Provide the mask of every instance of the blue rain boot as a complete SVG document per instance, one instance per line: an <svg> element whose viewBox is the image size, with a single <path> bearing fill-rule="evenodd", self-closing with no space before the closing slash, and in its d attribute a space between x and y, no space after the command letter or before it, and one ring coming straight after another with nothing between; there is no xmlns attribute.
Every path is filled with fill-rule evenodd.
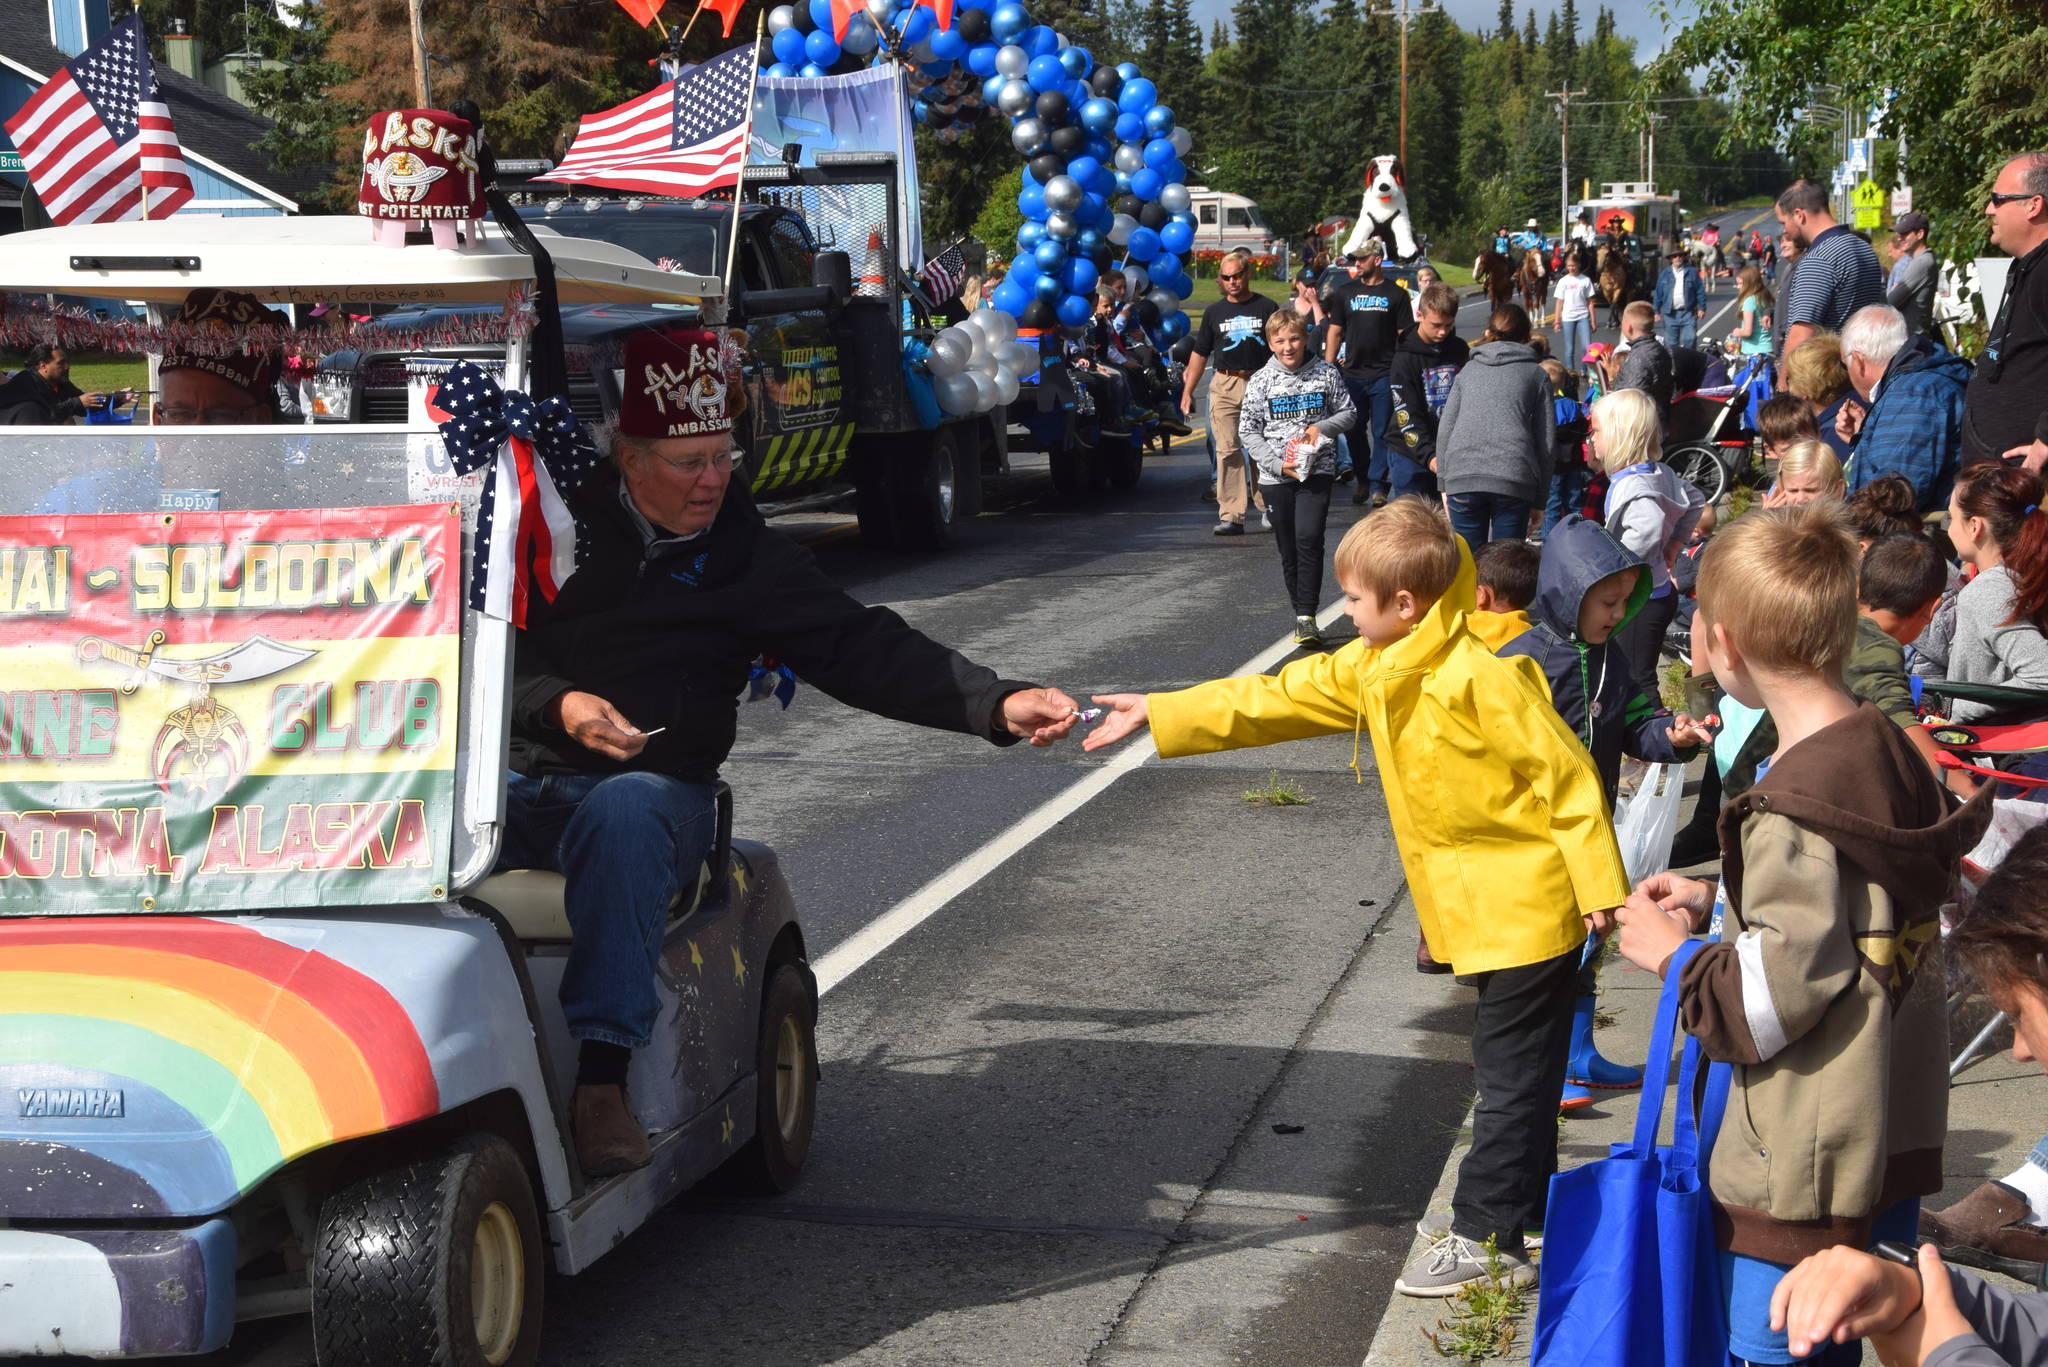
<svg viewBox="0 0 2048 1367"><path fill-rule="evenodd" d="M1643 1069L1614 1064L1600 1055L1593 1038L1596 997L1589 995L1578 998L1575 1008L1566 1082L1574 1086L1601 1089L1631 1089L1641 1085Z"/></svg>
<svg viewBox="0 0 2048 1367"><path fill-rule="evenodd" d="M1593 1100L1591 1092L1587 1088L1567 1081L1563 1089L1559 1106L1560 1112L1570 1112L1590 1106Z"/></svg>

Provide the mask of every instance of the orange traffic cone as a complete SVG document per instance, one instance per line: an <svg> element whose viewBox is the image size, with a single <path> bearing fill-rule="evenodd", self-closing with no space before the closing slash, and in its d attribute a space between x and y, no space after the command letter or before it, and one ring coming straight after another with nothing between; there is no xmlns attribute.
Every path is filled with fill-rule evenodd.
<svg viewBox="0 0 2048 1367"><path fill-rule="evenodd" d="M887 294L885 265L882 247L882 236L879 228L871 231L857 292L864 295L883 296Z"/></svg>

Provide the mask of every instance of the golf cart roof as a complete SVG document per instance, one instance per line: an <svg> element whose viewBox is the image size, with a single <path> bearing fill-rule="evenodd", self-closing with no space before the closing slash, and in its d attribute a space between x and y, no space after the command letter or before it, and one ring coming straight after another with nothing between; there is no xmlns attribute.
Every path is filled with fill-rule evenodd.
<svg viewBox="0 0 2048 1367"><path fill-rule="evenodd" d="M66 293L178 304L194 289L211 286L247 291L268 304L309 304L329 300L407 304L504 303L509 287L533 279L533 262L494 224L474 249L445 251L424 244L392 249L372 243L369 220L353 216L210 218L197 216L44 229L10 235L0 259L0 291ZM612 244L567 236L536 224L532 230L552 256L562 303L692 303L724 292L716 277L666 272L637 254Z"/></svg>

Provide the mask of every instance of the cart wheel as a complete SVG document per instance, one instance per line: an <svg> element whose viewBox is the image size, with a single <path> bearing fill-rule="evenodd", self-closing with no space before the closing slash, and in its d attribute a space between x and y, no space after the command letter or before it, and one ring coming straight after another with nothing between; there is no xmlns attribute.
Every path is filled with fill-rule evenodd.
<svg viewBox="0 0 2048 1367"><path fill-rule="evenodd" d="M1728 493L1729 474L1726 465L1722 462L1718 448L1710 444L1694 442L1677 446L1665 454L1665 460L1679 475L1701 491L1711 507Z"/></svg>
<svg viewBox="0 0 2048 1367"><path fill-rule="evenodd" d="M946 424L932 432L925 453L903 457L890 471L899 547L911 550L937 550L946 548L957 509L959 451L958 424Z"/></svg>
<svg viewBox="0 0 2048 1367"><path fill-rule="evenodd" d="M526 1367L538 1357L543 1298L542 1233L528 1176L514 1150L496 1135L471 1134L418 1162L370 1174L330 1195L322 1204L311 1276L315 1357L320 1367Z"/></svg>
<svg viewBox="0 0 2048 1367"><path fill-rule="evenodd" d="M757 1097L754 1136L730 1161L728 1175L735 1186L761 1194L785 1193L797 1184L811 1143L819 1075L815 1037L816 1003L805 973L795 965L785 964L774 970L765 987L757 1052Z"/></svg>
<svg viewBox="0 0 2048 1367"><path fill-rule="evenodd" d="M1109 487L1117 492L1129 492L1137 487L1142 473L1143 448L1139 440L1134 437L1117 442L1108 442L1098 451L1098 460L1104 465Z"/></svg>

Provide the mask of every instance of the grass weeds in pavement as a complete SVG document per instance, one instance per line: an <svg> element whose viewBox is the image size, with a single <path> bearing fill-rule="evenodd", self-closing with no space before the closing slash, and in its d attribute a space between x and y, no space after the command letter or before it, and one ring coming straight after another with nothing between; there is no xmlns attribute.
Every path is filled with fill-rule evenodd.
<svg viewBox="0 0 2048 1367"><path fill-rule="evenodd" d="M1506 1356L1513 1350L1528 1303L1526 1288L1513 1284L1492 1236L1486 1240L1487 1270L1483 1277L1461 1289L1450 1302L1452 1313L1422 1333L1440 1355L1466 1364Z"/></svg>
<svg viewBox="0 0 2048 1367"><path fill-rule="evenodd" d="M1269 773L1269 782L1265 787L1245 791L1242 795L1243 801L1255 805L1277 807L1307 805L1315 801L1314 797L1306 793L1294 779L1281 779L1276 770Z"/></svg>

